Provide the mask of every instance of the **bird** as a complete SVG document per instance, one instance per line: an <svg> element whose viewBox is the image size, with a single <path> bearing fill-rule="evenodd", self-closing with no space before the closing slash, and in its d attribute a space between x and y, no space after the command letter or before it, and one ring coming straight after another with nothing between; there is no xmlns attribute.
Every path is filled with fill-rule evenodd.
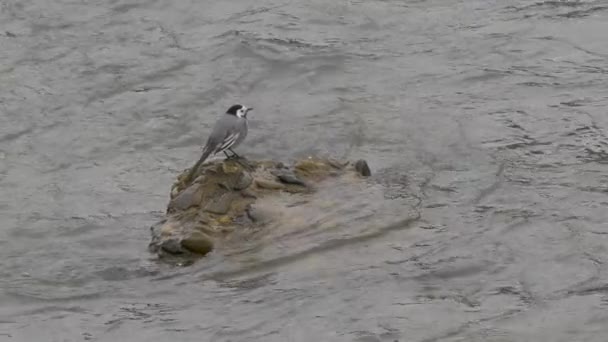
<svg viewBox="0 0 608 342"><path fill-rule="evenodd" d="M232 150L243 142L247 135L248 129L247 114L254 108L244 106L240 104L234 104L217 120L213 128L203 149L201 157L191 169L186 180L191 180L194 175L202 163L210 156L222 152L229 158L241 158ZM232 156L228 155L227 151L231 152Z"/></svg>

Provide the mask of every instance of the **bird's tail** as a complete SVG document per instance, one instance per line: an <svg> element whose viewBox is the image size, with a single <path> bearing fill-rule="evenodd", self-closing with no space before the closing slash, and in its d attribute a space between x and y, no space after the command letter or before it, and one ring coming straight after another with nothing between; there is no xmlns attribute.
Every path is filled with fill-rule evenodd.
<svg viewBox="0 0 608 342"><path fill-rule="evenodd" d="M191 168L185 181L186 184L192 181L195 174L197 173L200 166L204 161L208 158L212 151L213 150L209 148L205 148L207 149L204 149L202 154L200 158L192 168Z"/></svg>

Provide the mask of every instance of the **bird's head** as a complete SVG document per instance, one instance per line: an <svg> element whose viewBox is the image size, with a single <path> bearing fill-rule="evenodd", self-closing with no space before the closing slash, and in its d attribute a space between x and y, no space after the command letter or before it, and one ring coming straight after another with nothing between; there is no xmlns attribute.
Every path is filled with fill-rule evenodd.
<svg viewBox="0 0 608 342"><path fill-rule="evenodd" d="M228 109L226 113L232 115L236 116L240 118L246 118L248 112L252 110L254 108L249 108L239 104L235 104Z"/></svg>

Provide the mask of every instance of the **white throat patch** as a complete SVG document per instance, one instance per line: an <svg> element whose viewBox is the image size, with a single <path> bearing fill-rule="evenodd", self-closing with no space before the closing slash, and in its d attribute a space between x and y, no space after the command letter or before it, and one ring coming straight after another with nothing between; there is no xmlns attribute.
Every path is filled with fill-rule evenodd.
<svg viewBox="0 0 608 342"><path fill-rule="evenodd" d="M237 110L236 115L236 116L240 118L246 118L247 108L243 106L241 109Z"/></svg>

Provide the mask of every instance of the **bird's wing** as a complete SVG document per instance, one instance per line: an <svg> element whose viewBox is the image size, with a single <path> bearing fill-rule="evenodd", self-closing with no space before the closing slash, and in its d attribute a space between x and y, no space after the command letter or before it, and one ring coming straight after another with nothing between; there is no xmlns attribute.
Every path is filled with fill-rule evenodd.
<svg viewBox="0 0 608 342"><path fill-rule="evenodd" d="M212 141L209 145L209 147L212 151L213 154L219 153L229 148L236 142L239 137L241 133L238 129L238 127L234 125L228 125L224 126L222 130L224 133L221 137L218 133L218 135L212 137Z"/></svg>
<svg viewBox="0 0 608 342"><path fill-rule="evenodd" d="M240 135L238 128L235 124L235 121L230 117L224 116L217 122L210 135L203 149L202 156L191 169L188 175L188 180L191 180L198 170L199 166L211 155L222 151L233 145Z"/></svg>
<svg viewBox="0 0 608 342"><path fill-rule="evenodd" d="M208 150L212 153L217 153L219 148L230 134L232 132L235 130L234 125L229 115L225 115L218 120L213 128L211 133L205 145L204 150Z"/></svg>
<svg viewBox="0 0 608 342"><path fill-rule="evenodd" d="M240 135L240 134L237 130L228 131L224 139L217 149L216 148L216 153L218 153L222 151L231 147L236 141Z"/></svg>

